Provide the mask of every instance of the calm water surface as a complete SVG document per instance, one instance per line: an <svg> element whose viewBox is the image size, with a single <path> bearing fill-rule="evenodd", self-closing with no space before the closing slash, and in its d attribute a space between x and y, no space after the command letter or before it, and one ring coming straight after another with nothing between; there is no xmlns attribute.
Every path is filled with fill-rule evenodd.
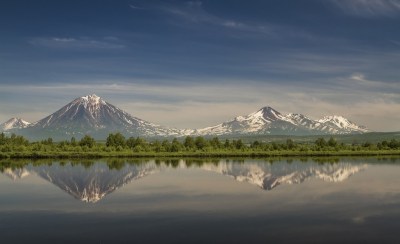
<svg viewBox="0 0 400 244"><path fill-rule="evenodd" d="M276 160L272 161L252 159L239 160L225 159L212 160L198 159L172 160L19 161L0 161L0 223L1 243L202 243L400 243L400 159L357 158L325 159L320 160L305 159Z"/></svg>

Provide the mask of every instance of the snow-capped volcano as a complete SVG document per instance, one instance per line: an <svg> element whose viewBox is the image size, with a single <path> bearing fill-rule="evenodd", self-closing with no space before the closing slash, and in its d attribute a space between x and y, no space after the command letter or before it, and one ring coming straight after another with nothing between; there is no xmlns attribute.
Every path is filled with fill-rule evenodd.
<svg viewBox="0 0 400 244"><path fill-rule="evenodd" d="M85 129L99 129L109 127L116 127L121 126L128 127L132 125L139 125L141 120L133 117L116 107L108 103L94 94L75 99L70 103L66 105L59 110L34 124L33 127L50 128L69 128L73 127Z"/></svg>
<svg viewBox="0 0 400 244"><path fill-rule="evenodd" d="M30 125L30 123L20 118L12 118L10 119L4 123L0 125L0 131L5 131L13 129L16 129L25 128Z"/></svg>
<svg viewBox="0 0 400 244"><path fill-rule="evenodd" d="M126 112L107 102L94 94L77 98L54 113L28 127L29 132L37 132L41 133L46 132L54 137L81 136L85 134L89 134L100 139L104 139L109 133L118 131L128 136L175 136L180 135L180 130L163 127L132 116Z"/></svg>
<svg viewBox="0 0 400 244"><path fill-rule="evenodd" d="M342 117L336 116L328 116L320 120L314 120L304 115L291 113L285 115L270 107L264 107L259 110L246 116L239 116L230 121L214 126L196 130L194 133L201 135L218 135L241 134L263 134L286 135L329 134L338 134L363 133L369 131L365 127L357 125Z"/></svg>

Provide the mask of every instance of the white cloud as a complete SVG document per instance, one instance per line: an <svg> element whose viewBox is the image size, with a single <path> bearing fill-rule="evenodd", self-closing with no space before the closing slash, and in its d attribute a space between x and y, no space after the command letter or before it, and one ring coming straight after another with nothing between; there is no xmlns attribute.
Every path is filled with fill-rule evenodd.
<svg viewBox="0 0 400 244"><path fill-rule="evenodd" d="M33 38L28 42L33 45L51 48L75 49L120 49L125 48L125 45L121 44L118 39L110 39L110 37L106 37L99 39L95 39L83 37L79 38L63 37L40 37L36 38Z"/></svg>
<svg viewBox="0 0 400 244"><path fill-rule="evenodd" d="M348 77L358 85L365 86L373 86L373 87L389 85L378 81L376 81L368 80L364 74L360 73L355 73Z"/></svg>
<svg viewBox="0 0 400 244"><path fill-rule="evenodd" d="M141 10L145 8L141 7L135 5L131 4L128 6L132 9L137 10Z"/></svg>
<svg viewBox="0 0 400 244"><path fill-rule="evenodd" d="M365 74L361 73L354 73L348 78L361 88L365 87L368 88L377 89L375 88L385 89L393 92L400 91L400 89L399 84L395 83L389 83L375 80L371 80L367 78Z"/></svg>
<svg viewBox="0 0 400 244"><path fill-rule="evenodd" d="M352 15L365 17L384 16L391 16L400 13L400 0L330 0L340 8L346 13Z"/></svg>
<svg viewBox="0 0 400 244"><path fill-rule="evenodd" d="M73 42L77 41L76 39L72 38L52 38L53 41L58 42Z"/></svg>
<svg viewBox="0 0 400 244"><path fill-rule="evenodd" d="M241 28L245 26L241 23L233 21L226 21L221 24L224 26L234 28Z"/></svg>

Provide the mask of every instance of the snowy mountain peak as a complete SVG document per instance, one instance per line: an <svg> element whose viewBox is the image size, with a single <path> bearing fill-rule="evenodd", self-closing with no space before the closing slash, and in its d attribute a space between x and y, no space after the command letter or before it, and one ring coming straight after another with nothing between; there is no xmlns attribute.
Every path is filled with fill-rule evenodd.
<svg viewBox="0 0 400 244"><path fill-rule="evenodd" d="M275 121L276 120L281 118L282 116L282 114L276 110L271 107L267 106L260 109L256 112L252 113L247 116L240 116L236 118L243 118L243 120L250 120L261 119L267 122Z"/></svg>
<svg viewBox="0 0 400 244"><path fill-rule="evenodd" d="M275 112L280 113L273 108L269 106L264 106L266 107L262 107L259 111L268 112L274 111Z"/></svg>
<svg viewBox="0 0 400 244"><path fill-rule="evenodd" d="M106 103L103 99L95 94L91 94L91 95L84 96L78 99L81 101L87 106L87 105L92 106L96 106L100 104L101 104L105 105Z"/></svg>
<svg viewBox="0 0 400 244"><path fill-rule="evenodd" d="M47 133L52 133L53 138L62 138L74 136L82 136L86 134L93 136L97 139L102 139L112 132L120 132L128 136L172 136L181 135L181 131L177 129L163 127L137 118L131 115L119 108L107 102L95 94L89 95L77 98L57 111L32 125L26 129L31 134L38 132L40 133L47 129Z"/></svg>
<svg viewBox="0 0 400 244"><path fill-rule="evenodd" d="M237 116L234 120L228 121L218 125L197 130L196 132L201 135L216 135L239 134L264 134L287 135L329 134L338 134L361 133L370 131L366 127L358 125L341 116L327 116L320 120L314 120L302 114L295 113L283 114L272 108L273 107L266 106L253 113L246 116Z"/></svg>
<svg viewBox="0 0 400 244"><path fill-rule="evenodd" d="M322 119L318 120L319 122L324 123L329 121L333 121L340 124L341 122L343 125L346 124L352 123L350 121L342 116L336 115L331 115L329 116L324 116Z"/></svg>
<svg viewBox="0 0 400 244"><path fill-rule="evenodd" d="M271 120L273 121L282 118L282 114L276 110L271 107L267 106L268 107L264 107L258 111L262 111L263 115L263 118L267 120Z"/></svg>
<svg viewBox="0 0 400 244"><path fill-rule="evenodd" d="M362 132L366 132L369 130L364 126L360 126L350 121L342 116L337 115L333 115L331 116L326 116L319 120L318 121L318 122L331 125L340 129L343 129L357 131Z"/></svg>
<svg viewBox="0 0 400 244"><path fill-rule="evenodd" d="M12 129L16 129L25 128L30 125L30 123L20 118L12 118L10 119L4 123L0 125L0 131L6 131Z"/></svg>

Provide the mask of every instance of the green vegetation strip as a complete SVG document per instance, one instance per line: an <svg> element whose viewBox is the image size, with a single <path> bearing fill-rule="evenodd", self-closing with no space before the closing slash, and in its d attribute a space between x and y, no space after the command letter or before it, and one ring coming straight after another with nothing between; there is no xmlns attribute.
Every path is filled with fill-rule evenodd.
<svg viewBox="0 0 400 244"><path fill-rule="evenodd" d="M392 155L400 155L400 141L393 139L376 143L368 143L370 142L348 144L338 143L333 136L328 141L323 138L317 138L313 143L296 143L292 139L288 139L283 143L255 141L246 144L239 140L229 140L227 139L222 141L218 138L206 139L202 137L187 137L180 141L178 139L149 142L142 138L136 138L132 137L127 139L120 133L110 134L104 143L97 142L91 137L86 135L79 141L72 137L71 140L59 142L53 142L52 138L37 142L30 142L22 136L18 136L13 134L9 137L2 133L0 136L0 158L90 158L113 157L259 157L282 156L369 156Z"/></svg>

